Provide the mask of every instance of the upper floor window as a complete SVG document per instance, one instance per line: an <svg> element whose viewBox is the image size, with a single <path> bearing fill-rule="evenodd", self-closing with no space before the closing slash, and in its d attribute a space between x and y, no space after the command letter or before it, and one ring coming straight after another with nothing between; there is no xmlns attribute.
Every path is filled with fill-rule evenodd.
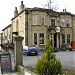
<svg viewBox="0 0 75 75"><path fill-rule="evenodd" d="M9 35L9 39L11 39L11 35Z"/></svg>
<svg viewBox="0 0 75 75"><path fill-rule="evenodd" d="M64 27L65 25L65 20L63 18L61 21L61 26Z"/></svg>
<svg viewBox="0 0 75 75"><path fill-rule="evenodd" d="M7 36L5 36L5 39L7 39Z"/></svg>
<svg viewBox="0 0 75 75"><path fill-rule="evenodd" d="M51 26L54 27L55 25L55 19L51 19Z"/></svg>
<svg viewBox="0 0 75 75"><path fill-rule="evenodd" d="M17 19L16 24L16 30L18 33L18 29L19 25L18 27L19 23Z"/></svg>
<svg viewBox="0 0 75 75"><path fill-rule="evenodd" d="M44 16L38 15L40 16L34 15L33 18L33 25L44 25Z"/></svg>
<svg viewBox="0 0 75 75"><path fill-rule="evenodd" d="M39 19L39 24L42 25L44 25L44 17L43 16L39 16L39 17L38 21Z"/></svg>
<svg viewBox="0 0 75 75"><path fill-rule="evenodd" d="M69 27L70 27L70 20L66 20L66 26Z"/></svg>
<svg viewBox="0 0 75 75"><path fill-rule="evenodd" d="M37 25L37 15L34 15L33 18L33 25Z"/></svg>

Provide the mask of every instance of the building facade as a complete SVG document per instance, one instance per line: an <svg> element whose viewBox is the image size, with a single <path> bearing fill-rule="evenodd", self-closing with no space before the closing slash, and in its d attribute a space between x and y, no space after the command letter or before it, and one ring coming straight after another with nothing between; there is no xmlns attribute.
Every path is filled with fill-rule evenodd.
<svg viewBox="0 0 75 75"><path fill-rule="evenodd" d="M0 47L2 45L3 37L3 35L1 31L0 33Z"/></svg>
<svg viewBox="0 0 75 75"><path fill-rule="evenodd" d="M11 24L9 25L3 29L2 28L3 38L3 43L11 43L12 41L12 39L11 34L12 36Z"/></svg>
<svg viewBox="0 0 75 75"><path fill-rule="evenodd" d="M62 44L71 44L71 42L75 40L73 35L75 34L74 30L75 26L74 28L75 22L75 15L70 13L66 11L66 9L63 10L63 12L57 12L52 10L40 8L34 7L36 8L29 8L23 7L24 5L22 0L20 8L21 11L18 13L17 7L16 7L14 12L17 12L13 14L16 15L11 19L12 23L12 32L18 32L19 37L20 36L23 36L24 38L23 42L23 46L26 45L45 45L47 41L47 37L48 38L51 40L53 47L55 47L60 48Z"/></svg>
<svg viewBox="0 0 75 75"><path fill-rule="evenodd" d="M11 27L12 25L11 24L7 26L3 29L2 30L2 40L1 38L2 42L1 44L3 45L1 45L3 49L6 49L7 47L11 48L12 46L12 28Z"/></svg>
<svg viewBox="0 0 75 75"><path fill-rule="evenodd" d="M23 46L28 45L38 45L43 46L47 43L47 39L50 39L52 43L53 47L59 48L63 45L61 44L71 44L72 41L75 41L75 30L74 32L75 28L75 15L70 13L71 12L67 12L65 8L63 11L64 12L57 12L50 9L38 8L37 7L31 8L26 8L24 4L23 5L23 1L21 1L20 10L20 12L18 12L17 7L15 7L14 16L11 20L12 24L11 27L11 31L12 29L11 33L17 33L15 34L23 37L24 37L23 44ZM5 35L8 34L3 32L3 37L4 35L5 33ZM11 37L13 36L12 34Z"/></svg>

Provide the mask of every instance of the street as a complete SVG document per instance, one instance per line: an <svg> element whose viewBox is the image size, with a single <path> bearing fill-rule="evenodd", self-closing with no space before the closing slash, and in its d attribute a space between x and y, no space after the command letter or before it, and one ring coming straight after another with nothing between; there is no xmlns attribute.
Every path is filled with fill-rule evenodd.
<svg viewBox="0 0 75 75"><path fill-rule="evenodd" d="M55 52L56 58L61 61L62 65L63 68L66 69L75 70L75 51L64 51L62 52ZM42 55L42 53L38 53L40 54L37 56L29 56L23 55L23 65L26 66L35 66L37 61ZM14 56L15 55L11 54L12 64L14 67Z"/></svg>
<svg viewBox="0 0 75 75"><path fill-rule="evenodd" d="M75 70L75 51L70 51L64 52L66 51L62 52L57 52L56 55L57 59L59 59L61 61L62 65L63 68L66 69Z"/></svg>

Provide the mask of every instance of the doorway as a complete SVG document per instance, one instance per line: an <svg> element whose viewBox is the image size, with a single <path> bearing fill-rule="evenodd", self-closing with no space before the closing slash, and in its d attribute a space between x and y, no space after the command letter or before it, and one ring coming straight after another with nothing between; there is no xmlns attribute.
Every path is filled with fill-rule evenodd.
<svg viewBox="0 0 75 75"><path fill-rule="evenodd" d="M57 47L57 34L54 34L54 47Z"/></svg>

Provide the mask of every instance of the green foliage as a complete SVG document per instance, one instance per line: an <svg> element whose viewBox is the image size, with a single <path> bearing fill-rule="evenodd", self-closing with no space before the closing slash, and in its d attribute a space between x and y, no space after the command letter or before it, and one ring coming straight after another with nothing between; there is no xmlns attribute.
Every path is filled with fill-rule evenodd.
<svg viewBox="0 0 75 75"><path fill-rule="evenodd" d="M60 61L56 59L56 58L53 52L53 48L49 40L48 41L45 47L45 52L40 59L39 58L36 64L36 70L37 70L39 75L56 75L61 74L62 75L62 66Z"/></svg>
<svg viewBox="0 0 75 75"><path fill-rule="evenodd" d="M45 52L48 52L46 51L50 52L54 52L54 50L51 42L48 38L47 40L47 44L45 46Z"/></svg>

